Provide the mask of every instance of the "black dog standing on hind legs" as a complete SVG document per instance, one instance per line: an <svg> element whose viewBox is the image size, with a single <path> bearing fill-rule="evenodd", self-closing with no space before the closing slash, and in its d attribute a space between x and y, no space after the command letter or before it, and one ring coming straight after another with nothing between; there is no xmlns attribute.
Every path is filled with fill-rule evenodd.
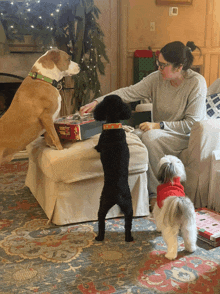
<svg viewBox="0 0 220 294"><path fill-rule="evenodd" d="M113 207L116 203L120 207L125 216L125 241L129 242L133 241L133 237L131 235L132 220L133 216L132 202L130 190L128 183L129 150L126 140L125 132L119 120L129 119L131 115L131 111L126 103L124 103L118 95L110 95L105 97L103 101L97 105L94 111L94 118L99 121L106 120L106 124L103 125L103 129L98 144L95 148L97 151L101 153L101 160L104 172L104 185L100 200L100 205L98 213L99 230L98 235L95 239L98 241L103 241L105 233L105 219L106 215L112 206Z"/></svg>

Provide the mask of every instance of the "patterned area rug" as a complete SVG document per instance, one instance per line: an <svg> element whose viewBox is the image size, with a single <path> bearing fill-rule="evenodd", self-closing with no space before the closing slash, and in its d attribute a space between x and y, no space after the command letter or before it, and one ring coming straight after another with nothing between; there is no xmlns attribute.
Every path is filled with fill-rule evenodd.
<svg viewBox="0 0 220 294"><path fill-rule="evenodd" d="M178 258L174 261L170 261L165 258L166 247L160 233L157 232L154 224L150 218L134 218L133 223L133 234L135 241L130 243L124 242L124 219L106 220L106 235L104 243L93 240L97 233L97 222L85 223L63 226L48 225L46 216L27 187L23 187L26 174L27 163L23 162L23 167L17 170L11 169L7 170L0 169L0 287L0 293L9 294L31 293L58 294L109 294L114 293L125 294L148 293L209 294L220 293L220 248L214 248L198 240L198 249L192 255L184 251L183 239L179 236L179 251Z"/></svg>

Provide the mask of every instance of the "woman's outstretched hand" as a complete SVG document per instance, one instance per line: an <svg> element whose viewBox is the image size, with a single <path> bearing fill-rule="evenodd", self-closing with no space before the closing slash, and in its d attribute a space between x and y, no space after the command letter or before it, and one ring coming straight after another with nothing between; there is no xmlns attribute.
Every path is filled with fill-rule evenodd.
<svg viewBox="0 0 220 294"><path fill-rule="evenodd" d="M96 106L98 103L95 99L94 101L81 107L80 110L80 115L83 115L84 113L88 113L92 111Z"/></svg>
<svg viewBox="0 0 220 294"><path fill-rule="evenodd" d="M156 129L160 129L160 124L158 123L146 122L144 122L140 124L139 127L141 130L145 132L151 130Z"/></svg>

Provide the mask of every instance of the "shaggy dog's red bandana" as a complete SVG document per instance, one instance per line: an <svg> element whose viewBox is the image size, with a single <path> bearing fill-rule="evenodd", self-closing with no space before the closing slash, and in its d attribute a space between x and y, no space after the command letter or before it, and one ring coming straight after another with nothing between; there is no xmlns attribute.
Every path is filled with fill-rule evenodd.
<svg viewBox="0 0 220 294"><path fill-rule="evenodd" d="M180 177L177 177L173 179L173 184L171 181L167 183L159 185L157 188L157 204L159 208L162 208L164 200L168 197L171 196L185 197L184 188L180 182Z"/></svg>

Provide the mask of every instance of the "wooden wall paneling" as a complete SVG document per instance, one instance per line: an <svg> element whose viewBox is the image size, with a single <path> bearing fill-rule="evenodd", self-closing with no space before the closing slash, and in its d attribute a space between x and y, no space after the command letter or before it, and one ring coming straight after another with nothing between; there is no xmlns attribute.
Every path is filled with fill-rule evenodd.
<svg viewBox="0 0 220 294"><path fill-rule="evenodd" d="M213 54L211 54L210 59L210 68L209 81L210 85L218 78L219 66L219 55Z"/></svg>
<svg viewBox="0 0 220 294"><path fill-rule="evenodd" d="M193 5L184 5L178 7L178 16L169 16L169 6L159 6L155 4L155 0L128 0L129 5L128 16L129 14L128 23L128 50L145 49L149 46L154 47L160 47L160 48L169 42L179 40L186 44L187 41L193 40L198 46L203 47L204 45L204 33L205 29L206 5L207 0L193 0ZM150 22L155 22L155 31L150 31Z"/></svg>
<svg viewBox="0 0 220 294"><path fill-rule="evenodd" d="M210 84L210 79L209 75L210 73L210 54L208 53L207 52L204 56L204 77L206 81L208 87Z"/></svg>
<svg viewBox="0 0 220 294"><path fill-rule="evenodd" d="M202 58L202 73L201 73L204 77L205 73L205 55L203 55Z"/></svg>
<svg viewBox="0 0 220 294"><path fill-rule="evenodd" d="M220 78L220 53L218 56L218 73L217 78Z"/></svg>
<svg viewBox="0 0 220 294"><path fill-rule="evenodd" d="M220 1L218 0L214 0L213 3L213 13L212 30L212 47L219 47L220 45Z"/></svg>
<svg viewBox="0 0 220 294"><path fill-rule="evenodd" d="M213 0L207 0L206 5L206 21L205 38L205 47L211 47L212 34L213 18Z"/></svg>
<svg viewBox="0 0 220 294"><path fill-rule="evenodd" d="M121 0L120 3L119 21L120 35L119 33L120 43L119 41L120 50L119 59L120 57L119 74L120 78L119 79L119 86L120 88L125 87L128 85L128 75L127 64L128 38L128 0Z"/></svg>
<svg viewBox="0 0 220 294"><path fill-rule="evenodd" d="M118 89L119 85L119 54L120 52L118 44L119 44L119 4L117 0L111 0L111 46L113 51L111 55L115 62L111 62L111 91Z"/></svg>
<svg viewBox="0 0 220 294"><path fill-rule="evenodd" d="M129 72L127 80L128 85L130 85L134 84L133 73L133 64L134 52L130 53L130 51L127 57L128 67L128 74Z"/></svg>
<svg viewBox="0 0 220 294"><path fill-rule="evenodd" d="M203 58L204 52L203 54L203 50L204 49L200 48L202 52L202 56L200 53L201 52L197 52L199 51L197 50L193 52L194 60L193 65L202 65L203 67L203 62L204 62Z"/></svg>
<svg viewBox="0 0 220 294"><path fill-rule="evenodd" d="M118 88L118 70L119 66L118 59L119 50L118 43L118 29L119 31L118 24L118 5L119 5L117 0L105 0L107 1L99 0L94 0L96 6L100 9L101 13L98 21L102 30L104 34L104 42L106 46L106 50L108 57L110 61L108 64L103 58L103 62L105 66L105 75L99 74L99 78L101 85L101 96L113 91Z"/></svg>
<svg viewBox="0 0 220 294"><path fill-rule="evenodd" d="M178 5L190 5L192 4L192 0L156 0L156 4L159 5L175 5L173 4Z"/></svg>
<svg viewBox="0 0 220 294"><path fill-rule="evenodd" d="M204 71L203 75L206 81L207 85L207 88L210 84L209 80L210 64L210 53L209 55L208 53L204 55Z"/></svg>

